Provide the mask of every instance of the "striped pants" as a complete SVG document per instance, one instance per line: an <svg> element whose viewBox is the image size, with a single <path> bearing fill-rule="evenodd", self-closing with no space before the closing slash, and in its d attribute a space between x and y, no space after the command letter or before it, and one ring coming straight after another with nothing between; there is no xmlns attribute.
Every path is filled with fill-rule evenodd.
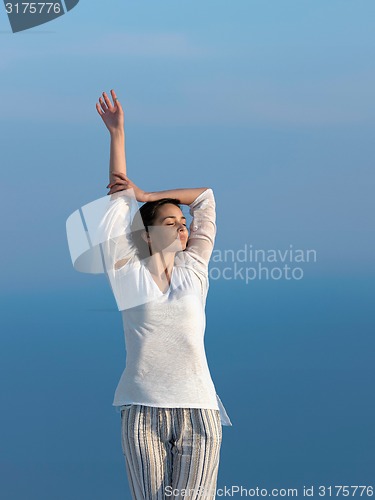
<svg viewBox="0 0 375 500"><path fill-rule="evenodd" d="M214 409L184 408L162 408L133 404L123 406L121 412L121 434L122 448L125 459L127 476L132 496L134 500L197 499L215 499L222 435L222 430L219 411Z"/></svg>

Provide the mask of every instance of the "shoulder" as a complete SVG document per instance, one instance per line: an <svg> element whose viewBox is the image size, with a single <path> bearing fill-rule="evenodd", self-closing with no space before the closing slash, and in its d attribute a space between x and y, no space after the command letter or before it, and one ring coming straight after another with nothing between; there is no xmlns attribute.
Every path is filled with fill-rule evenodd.
<svg viewBox="0 0 375 500"><path fill-rule="evenodd" d="M208 267L202 261L199 257L192 253L185 251L181 251L176 254L175 262L175 266L182 268L186 268L188 270L193 272L198 275L199 279L205 282L208 282Z"/></svg>
<svg viewBox="0 0 375 500"><path fill-rule="evenodd" d="M215 198L214 193L212 188L208 188L200 194L189 206L191 211L195 209L194 208L198 207L203 209L206 205L211 204L215 205Z"/></svg>

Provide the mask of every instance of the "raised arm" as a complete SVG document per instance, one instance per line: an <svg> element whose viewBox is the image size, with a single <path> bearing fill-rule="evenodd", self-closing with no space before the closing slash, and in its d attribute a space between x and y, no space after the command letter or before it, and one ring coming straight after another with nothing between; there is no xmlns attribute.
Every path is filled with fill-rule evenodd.
<svg viewBox="0 0 375 500"><path fill-rule="evenodd" d="M107 94L103 91L103 97L99 97L99 103L96 104L96 108L110 134L110 151L109 174L109 183L113 183L116 179L115 174L127 174L126 164L125 143L124 118L124 113L121 104L118 99L114 90L111 90L113 105L111 102Z"/></svg>
<svg viewBox="0 0 375 500"><path fill-rule="evenodd" d="M202 188L180 188L169 190L160 191L154 192L146 192L145 197L147 201L156 201L162 198L175 198L179 199L180 203L186 205L192 204L195 199L203 192L209 188L204 187Z"/></svg>
<svg viewBox="0 0 375 500"><path fill-rule="evenodd" d="M110 195L126 189L133 188L137 201L143 202L156 201L163 198L175 198L179 199L180 203L186 205L191 205L198 196L208 189L207 187L199 188L179 188L175 189L151 192L147 192L141 189L132 182L129 177L120 173L115 173L114 176L116 180L106 187L110 187L110 191L106 194Z"/></svg>
<svg viewBox="0 0 375 500"><path fill-rule="evenodd" d="M111 93L113 101L113 105L106 92L103 92L103 97L99 97L99 103L95 104L98 112L110 133L110 154L109 177L109 184L110 190L108 194L112 194L123 189L133 188L137 197L137 200L142 202L151 201L155 201L167 197L179 199L181 204L190 205L202 193L208 189L207 187L199 188L181 188L152 192L146 192L138 188L127 176L125 146L124 113L121 104L118 99L114 90L112 88Z"/></svg>

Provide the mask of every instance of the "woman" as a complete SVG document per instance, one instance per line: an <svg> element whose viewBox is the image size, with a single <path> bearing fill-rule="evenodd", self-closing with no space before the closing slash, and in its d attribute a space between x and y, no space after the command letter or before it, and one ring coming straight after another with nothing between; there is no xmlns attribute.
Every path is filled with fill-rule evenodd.
<svg viewBox="0 0 375 500"><path fill-rule="evenodd" d="M126 366L116 390L113 405L121 409L121 434L122 446L131 493L134 499L195 498L215 498L222 432L221 425L232 425L218 396L211 378L204 349L205 307L208 288L208 264L213 248L216 231L214 194L210 188L177 189L157 192L146 192L135 185L127 176L125 153L124 116L121 104L112 89L113 104L105 92L95 106L111 135L109 197L82 207L80 214L85 220L79 226L77 211L67 225L69 243L74 267L79 271L100 272L99 267L107 274L123 319L126 349ZM188 205L193 218L189 234L180 204ZM87 243L77 242L79 238L77 228L86 225ZM138 210L138 202L145 203Z"/></svg>

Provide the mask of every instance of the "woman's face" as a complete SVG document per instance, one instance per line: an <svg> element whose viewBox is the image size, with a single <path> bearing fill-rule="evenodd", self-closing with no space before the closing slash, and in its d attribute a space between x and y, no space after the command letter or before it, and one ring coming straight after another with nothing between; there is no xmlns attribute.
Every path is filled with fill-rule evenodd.
<svg viewBox="0 0 375 500"><path fill-rule="evenodd" d="M175 205L170 203L167 203L159 207L156 218L153 225L148 227L150 237L152 253L164 250L162 251L176 252L185 250L188 238L188 231L186 225L186 219L180 208Z"/></svg>

